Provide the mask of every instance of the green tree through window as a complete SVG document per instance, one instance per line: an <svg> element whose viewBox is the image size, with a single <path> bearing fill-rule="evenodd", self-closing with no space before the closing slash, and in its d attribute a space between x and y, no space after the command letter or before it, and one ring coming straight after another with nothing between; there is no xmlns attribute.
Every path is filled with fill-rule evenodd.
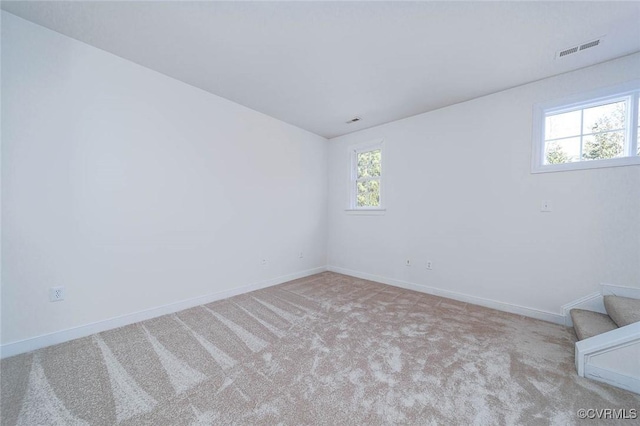
<svg viewBox="0 0 640 426"><path fill-rule="evenodd" d="M586 138L584 145L582 157L586 160L591 160L615 158L622 154L624 149L624 130L615 131L615 129L624 129L624 125L626 116L625 102L619 102L614 105L612 113L598 117L596 123L592 125L591 130L594 136Z"/></svg>
<svg viewBox="0 0 640 426"><path fill-rule="evenodd" d="M356 207L360 208L373 207L380 207L381 161L381 149L370 150L372 151L357 152L356 157L356 170L357 174L356 179Z"/></svg>
<svg viewBox="0 0 640 426"><path fill-rule="evenodd" d="M573 162L616 158L624 155L625 145L627 106L628 102L623 100L553 115L547 116L547 135L545 145L545 164L560 164Z"/></svg>
<svg viewBox="0 0 640 426"><path fill-rule="evenodd" d="M549 147L546 157L548 164L560 164L569 162L570 160L569 156L565 153L563 149L560 145L556 143L552 143Z"/></svg>

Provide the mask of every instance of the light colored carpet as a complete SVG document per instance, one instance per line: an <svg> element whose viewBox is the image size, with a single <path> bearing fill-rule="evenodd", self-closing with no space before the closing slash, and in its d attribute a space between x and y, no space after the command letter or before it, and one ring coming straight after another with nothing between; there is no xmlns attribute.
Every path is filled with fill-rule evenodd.
<svg viewBox="0 0 640 426"><path fill-rule="evenodd" d="M577 409L640 409L640 396L576 376L573 363L575 337L569 329L556 325L332 273L321 274L7 359L1 361L2 425L93 425L292 424L578 424Z"/></svg>
<svg viewBox="0 0 640 426"><path fill-rule="evenodd" d="M630 298L610 295L606 295L604 298L604 302L605 308L608 314L618 327L623 327L636 322L640 322L640 299Z"/></svg>
<svg viewBox="0 0 640 426"><path fill-rule="evenodd" d="M618 327L616 323L606 314L588 310L578 309L572 309L570 312L575 332L579 341L617 329Z"/></svg>

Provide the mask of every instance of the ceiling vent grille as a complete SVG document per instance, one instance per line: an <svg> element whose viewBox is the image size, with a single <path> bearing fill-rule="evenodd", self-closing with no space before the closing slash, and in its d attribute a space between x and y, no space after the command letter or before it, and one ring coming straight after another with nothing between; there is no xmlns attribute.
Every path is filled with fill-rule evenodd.
<svg viewBox="0 0 640 426"><path fill-rule="evenodd" d="M599 39L581 45L579 49L580 51L593 47L597 46L600 44L600 40Z"/></svg>
<svg viewBox="0 0 640 426"><path fill-rule="evenodd" d="M556 59L562 58L573 54L578 53L591 48L598 46L602 43L604 36L584 43L561 50L556 53Z"/></svg>
<svg viewBox="0 0 640 426"><path fill-rule="evenodd" d="M561 51L558 55L558 57L562 57L571 54L576 53L579 49L579 47L577 46L575 47Z"/></svg>

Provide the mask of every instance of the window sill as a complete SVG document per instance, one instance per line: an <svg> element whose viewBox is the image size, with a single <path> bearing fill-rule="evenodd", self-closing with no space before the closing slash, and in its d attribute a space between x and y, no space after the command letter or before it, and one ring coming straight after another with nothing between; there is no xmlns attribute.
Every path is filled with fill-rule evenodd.
<svg viewBox="0 0 640 426"><path fill-rule="evenodd" d="M558 172L576 170L580 170L615 167L625 166L640 165L640 156L631 156L629 157L624 157L612 159L601 160L583 161L571 163L537 166L533 167L531 173L535 174L539 173Z"/></svg>
<svg viewBox="0 0 640 426"><path fill-rule="evenodd" d="M374 209L345 209L345 212L350 215L383 215L386 213L386 209L382 208L378 208Z"/></svg>

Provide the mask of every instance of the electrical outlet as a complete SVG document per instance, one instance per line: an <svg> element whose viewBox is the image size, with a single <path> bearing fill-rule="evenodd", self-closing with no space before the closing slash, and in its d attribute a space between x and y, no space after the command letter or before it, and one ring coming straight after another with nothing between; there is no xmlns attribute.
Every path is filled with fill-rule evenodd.
<svg viewBox="0 0 640 426"><path fill-rule="evenodd" d="M426 264L426 269L428 270L432 270L433 268L432 262L431 261L427 261Z"/></svg>
<svg viewBox="0 0 640 426"><path fill-rule="evenodd" d="M63 287L51 287L49 290L49 298L51 302L61 301L64 300L65 296L65 288Z"/></svg>

